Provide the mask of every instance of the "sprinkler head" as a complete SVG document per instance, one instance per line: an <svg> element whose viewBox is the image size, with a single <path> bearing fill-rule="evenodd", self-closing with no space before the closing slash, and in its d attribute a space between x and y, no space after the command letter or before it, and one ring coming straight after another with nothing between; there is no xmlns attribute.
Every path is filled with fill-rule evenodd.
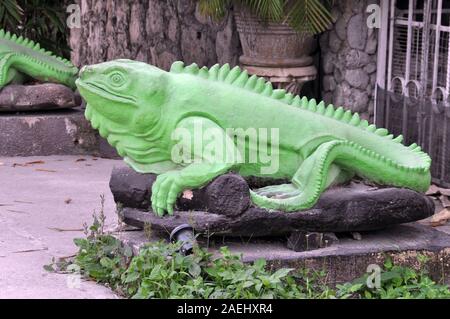
<svg viewBox="0 0 450 319"><path fill-rule="evenodd" d="M182 246L180 247L180 251L184 256L192 254L194 245L196 241L193 227L188 224L183 224L178 226L171 232L170 237L170 241L174 243L178 242L182 242Z"/></svg>

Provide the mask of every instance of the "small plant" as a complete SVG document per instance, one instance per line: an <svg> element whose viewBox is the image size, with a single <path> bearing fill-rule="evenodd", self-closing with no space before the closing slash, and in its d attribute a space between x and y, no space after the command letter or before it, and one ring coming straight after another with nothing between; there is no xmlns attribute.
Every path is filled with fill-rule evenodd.
<svg viewBox="0 0 450 319"><path fill-rule="evenodd" d="M368 288L366 283L368 274L366 275L353 281L354 282L338 286L338 296L345 298L383 299L434 299L441 298L450 299L450 291L448 286L436 284L429 276L424 267L426 260L425 256L419 255L418 260L421 265L420 272L408 267L397 266L393 264L391 259L388 257L384 264L385 269L381 273L380 280L382 285L377 289Z"/></svg>
<svg viewBox="0 0 450 319"><path fill-rule="evenodd" d="M123 246L121 242L112 236L105 234L104 228L106 219L104 212L104 204L105 200L104 195L101 195L101 207L99 213L93 212L93 224L90 226L84 223L84 233L87 238L82 238L74 239L74 243L80 249L73 262L79 266L85 275L94 279L99 282L110 285L113 289L118 289L122 275L130 262L132 255L131 247Z"/></svg>
<svg viewBox="0 0 450 319"><path fill-rule="evenodd" d="M292 28L300 33L308 33L317 34L326 30L333 20L332 16L330 12L333 0L199 0L199 10L203 15L212 17L214 19L220 19L224 16L231 5L238 5L248 9L250 11L266 22L272 22L285 23L289 24Z"/></svg>
<svg viewBox="0 0 450 319"><path fill-rule="evenodd" d="M134 259L124 277L126 282L131 282L137 278L136 274L140 274L137 286L130 286L135 298L198 298L202 299L207 298L243 299L250 298L302 298L304 295L289 274L293 269L280 269L273 273L265 270L266 262L258 259L252 266L242 263L239 256L231 254L227 248L222 248L220 258L214 258L204 250L197 248L194 254L185 257L177 253L177 245L167 245L163 243L159 243L143 250L141 254ZM143 270L144 265L154 266Z"/></svg>

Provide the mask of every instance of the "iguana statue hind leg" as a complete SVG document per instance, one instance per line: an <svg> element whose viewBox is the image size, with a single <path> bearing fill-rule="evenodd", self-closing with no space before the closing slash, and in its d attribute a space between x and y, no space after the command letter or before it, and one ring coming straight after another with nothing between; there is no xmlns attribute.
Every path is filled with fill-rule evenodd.
<svg viewBox="0 0 450 319"><path fill-rule="evenodd" d="M354 176L349 159L355 156L355 153L347 148L351 148L346 141L341 141L337 140L324 143L317 148L302 164L295 174L292 179L292 184L288 184L277 186L271 186L251 192L252 200L259 206L270 209L282 210L290 212L296 211L308 208L315 204L324 190L331 185L346 182ZM359 160L364 161L364 155L362 152ZM348 167L345 163L349 163Z"/></svg>
<svg viewBox="0 0 450 319"><path fill-rule="evenodd" d="M13 63L14 55L13 53L9 53L2 56L0 56L0 89L6 85L10 83L22 83L24 79L24 76L11 67L12 63Z"/></svg>
<svg viewBox="0 0 450 319"><path fill-rule="evenodd" d="M254 193L260 196L281 199L285 199L297 196L302 193L302 188L293 184L283 184L279 185L269 186L255 190L254 189ZM325 189L333 185L341 184L349 181L353 178L354 174L346 170L341 169L340 167L334 164L331 164L327 177L327 181L325 185ZM297 172L297 174L301 174L306 169L303 165Z"/></svg>

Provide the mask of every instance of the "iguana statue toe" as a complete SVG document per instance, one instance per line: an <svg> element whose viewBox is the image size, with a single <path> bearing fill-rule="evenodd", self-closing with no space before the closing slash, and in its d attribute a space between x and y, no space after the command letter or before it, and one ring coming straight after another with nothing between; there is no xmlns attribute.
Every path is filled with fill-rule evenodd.
<svg viewBox="0 0 450 319"><path fill-rule="evenodd" d="M75 89L75 80L79 70L67 60L52 54L52 53L41 48L39 44L26 38L20 37L0 29L0 89L9 83L14 82L22 82L25 75L41 81L61 83Z"/></svg>
<svg viewBox="0 0 450 319"><path fill-rule="evenodd" d="M173 213L173 207L180 192L183 190L181 177L178 171L169 171L158 176L153 186L151 199L153 211L159 216L163 216L166 210L171 216Z"/></svg>
<svg viewBox="0 0 450 319"><path fill-rule="evenodd" d="M128 60L116 60L83 68L77 83L80 92L87 102L86 116L131 167L139 172L160 174L152 188L152 209L159 217L167 212L172 214L175 201L182 191L203 186L221 174L233 171L245 176L259 176L291 180L290 184L276 185L250 191L254 204L269 209L292 212L310 208L315 204L324 190L333 185L348 181L355 175L379 184L408 188L418 191L426 191L430 184L430 157L415 144L405 147L400 136L394 138L386 129L374 127L355 113L287 93L283 90L275 90L270 83L236 67L232 69L228 65L199 68L196 64L186 66L181 62L174 62L169 73L145 63ZM276 159L278 165L272 165Z"/></svg>

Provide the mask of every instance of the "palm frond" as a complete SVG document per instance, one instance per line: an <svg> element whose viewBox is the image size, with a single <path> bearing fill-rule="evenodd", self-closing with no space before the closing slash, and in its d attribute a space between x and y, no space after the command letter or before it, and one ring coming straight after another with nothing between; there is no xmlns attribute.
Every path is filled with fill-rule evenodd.
<svg viewBox="0 0 450 319"><path fill-rule="evenodd" d="M245 6L261 18L265 20L272 21L279 21L283 18L283 14L284 0L237 0L240 4Z"/></svg>
<svg viewBox="0 0 450 319"><path fill-rule="evenodd" d="M64 2L57 0L0 0L0 27L16 34L24 36L38 42L44 47L60 56L69 57L70 51L67 40L68 30L65 21L65 11Z"/></svg>
<svg viewBox="0 0 450 319"><path fill-rule="evenodd" d="M24 12L17 0L2 0L0 3L0 28L7 29L11 31L15 31L15 30L20 23Z"/></svg>
<svg viewBox="0 0 450 319"><path fill-rule="evenodd" d="M324 6L320 0L303 0L301 1L290 1L292 2L287 9L287 23L297 31L315 34L320 33L327 30L328 26L333 22L333 18L328 9Z"/></svg>
<svg viewBox="0 0 450 319"><path fill-rule="evenodd" d="M309 33L316 34L325 31L334 20L330 12L334 0L198 0L201 14L211 17L215 19L219 19L223 17L231 4L236 4L247 9L254 14L265 21L274 22L283 22L287 23L298 32L303 33Z"/></svg>
<svg viewBox="0 0 450 319"><path fill-rule="evenodd" d="M198 1L199 11L203 16L208 16L215 20L219 20L224 17L230 4L230 0L200 0Z"/></svg>

